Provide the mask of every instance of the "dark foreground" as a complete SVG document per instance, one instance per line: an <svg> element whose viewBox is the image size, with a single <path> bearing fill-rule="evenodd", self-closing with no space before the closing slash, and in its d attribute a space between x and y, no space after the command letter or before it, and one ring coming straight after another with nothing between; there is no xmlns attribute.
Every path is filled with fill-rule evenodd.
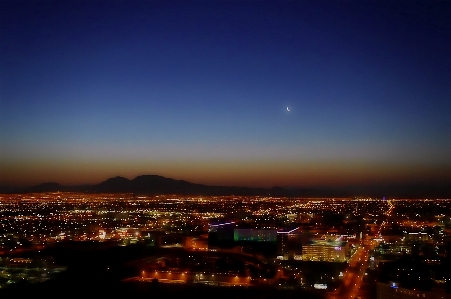
<svg viewBox="0 0 451 299"><path fill-rule="evenodd" d="M61 298L67 296L73 298L80 297L91 298L95 297L104 298L117 298L123 296L129 298L132 296L143 296L155 298L207 298L211 299L218 298L231 298L238 299L245 298L258 299L272 298L289 299L294 298L315 299L323 298L323 295L297 290L287 290L268 287L216 287L201 285L186 285L172 284L133 282L121 282L103 281L100 279L97 281L81 281L64 282L56 280L39 284L17 284L6 289L0 290L0 298L7 298L31 296L36 296L40 298Z"/></svg>

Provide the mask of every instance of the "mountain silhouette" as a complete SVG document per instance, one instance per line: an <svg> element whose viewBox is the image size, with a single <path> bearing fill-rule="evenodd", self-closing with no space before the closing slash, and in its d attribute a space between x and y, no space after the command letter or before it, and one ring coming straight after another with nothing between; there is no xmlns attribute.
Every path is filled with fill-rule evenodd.
<svg viewBox="0 0 451 299"><path fill-rule="evenodd" d="M299 197L362 197L366 196L371 197L412 198L447 198L451 197L451 185L443 183L435 184L420 183L400 184L379 184L335 187L319 186L306 188L284 187L277 186L270 188L257 188L226 186L212 186L193 183L183 180L177 180L157 175L140 175L131 180L120 176L112 177L96 185L65 186L55 182L49 182L26 188L14 188L6 186L0 187L0 192L5 193L22 193L61 192L108 193L130 193L146 195L175 194L185 195L224 196L228 195L247 196Z"/></svg>
<svg viewBox="0 0 451 299"><path fill-rule="evenodd" d="M157 175L141 175L131 180L121 177L110 178L105 181L91 187L91 192L110 192L114 193L118 192L146 194L174 194L197 195L261 195L268 192L268 189L256 188L237 187L217 186L211 186L192 183L182 180L177 180Z"/></svg>

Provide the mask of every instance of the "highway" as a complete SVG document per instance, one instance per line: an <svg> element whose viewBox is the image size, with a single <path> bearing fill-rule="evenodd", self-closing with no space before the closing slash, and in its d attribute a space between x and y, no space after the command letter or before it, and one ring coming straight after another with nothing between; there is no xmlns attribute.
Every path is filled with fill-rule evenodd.
<svg viewBox="0 0 451 299"><path fill-rule="evenodd" d="M366 235L364 240L356 252L349 261L349 266L343 276L343 280L341 285L335 292L329 292L326 298L329 299L352 299L357 297L359 299L367 299L360 296L359 291L361 285L368 265L368 257L369 253L378 242L371 240L370 236ZM390 218L395 207L393 203L389 200L387 201L388 209L385 215ZM376 235L380 235L383 228L387 225L387 221L383 221L378 227Z"/></svg>
<svg viewBox="0 0 451 299"><path fill-rule="evenodd" d="M327 298L330 299L352 299L356 297L364 276L367 265L368 254L371 247L367 245L363 245L358 248L356 252L352 257L349 262L349 266L343 275L343 281L341 286L334 292L329 292Z"/></svg>

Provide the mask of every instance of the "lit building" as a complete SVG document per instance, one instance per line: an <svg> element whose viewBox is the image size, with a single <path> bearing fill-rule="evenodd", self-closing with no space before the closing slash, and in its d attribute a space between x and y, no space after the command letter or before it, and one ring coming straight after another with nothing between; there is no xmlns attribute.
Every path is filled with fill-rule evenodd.
<svg viewBox="0 0 451 299"><path fill-rule="evenodd" d="M349 249L348 243L343 241L334 242L320 240L315 242L312 244L304 245L302 248L302 260L317 261L343 262L347 260Z"/></svg>
<svg viewBox="0 0 451 299"><path fill-rule="evenodd" d="M404 235L404 241L430 241L431 239L431 237L425 232L405 232Z"/></svg>
<svg viewBox="0 0 451 299"><path fill-rule="evenodd" d="M282 260L295 259L301 259L302 249L302 238L301 240L302 235L297 228L289 230L281 231L277 231L277 258Z"/></svg>
<svg viewBox="0 0 451 299"><path fill-rule="evenodd" d="M234 236L235 222L220 222L222 223L209 224L208 241L208 246L212 248L213 247L230 247L230 248L234 246Z"/></svg>
<svg viewBox="0 0 451 299"><path fill-rule="evenodd" d="M277 232L276 230L264 229L235 229L234 232L234 241L237 242L271 242L275 243L277 240Z"/></svg>

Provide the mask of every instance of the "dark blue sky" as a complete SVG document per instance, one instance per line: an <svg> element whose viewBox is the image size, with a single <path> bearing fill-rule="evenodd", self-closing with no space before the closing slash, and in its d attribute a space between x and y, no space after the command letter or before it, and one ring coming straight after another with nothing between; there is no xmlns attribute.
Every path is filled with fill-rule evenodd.
<svg viewBox="0 0 451 299"><path fill-rule="evenodd" d="M115 175L131 177L141 174L156 174L208 184L260 186L359 184L387 182L451 181L451 1L441 1L107 1L1 1L0 6L1 27L0 70L0 184L25 185L54 180L66 184L94 183Z"/></svg>

